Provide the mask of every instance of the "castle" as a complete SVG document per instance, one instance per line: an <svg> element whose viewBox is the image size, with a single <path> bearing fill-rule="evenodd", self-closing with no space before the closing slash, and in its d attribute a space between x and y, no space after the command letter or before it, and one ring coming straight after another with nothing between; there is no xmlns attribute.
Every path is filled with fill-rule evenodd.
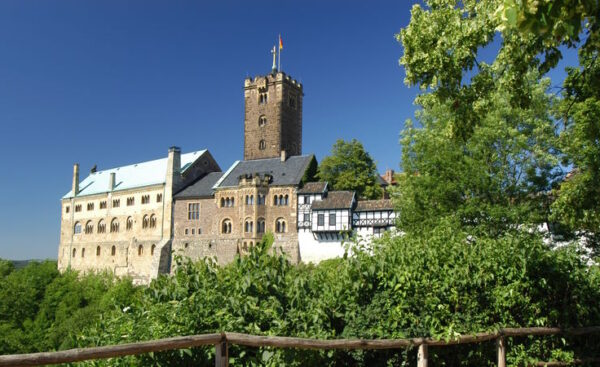
<svg viewBox="0 0 600 367"><path fill-rule="evenodd" d="M232 261L236 255L242 256L267 232L273 232L275 248L284 252L292 262L313 262L344 255L343 240L354 234L367 238L377 236L394 226L395 216L390 200L360 201L351 191L330 191L327 182L313 182L318 162L313 155L302 155L302 111L303 89L301 84L276 68L269 75L246 79L244 83L245 114L244 119L244 160L234 162L224 173L207 149L182 154L179 147L170 147L166 158L100 171L93 171L81 182L78 163L74 165L72 188L61 200L61 228L57 267L62 271L69 268L84 271L108 269L119 276L130 276L138 283L147 283L161 273L169 273L172 268L172 257L177 254L197 259L207 256L215 257L222 264Z"/></svg>

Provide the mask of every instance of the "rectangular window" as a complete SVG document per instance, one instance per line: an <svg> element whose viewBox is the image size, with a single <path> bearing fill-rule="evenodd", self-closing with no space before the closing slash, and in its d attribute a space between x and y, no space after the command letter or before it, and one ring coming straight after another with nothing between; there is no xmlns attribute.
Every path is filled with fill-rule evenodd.
<svg viewBox="0 0 600 367"><path fill-rule="evenodd" d="M199 203L192 203L188 204L188 220L198 220L199 218Z"/></svg>
<svg viewBox="0 0 600 367"><path fill-rule="evenodd" d="M114 208L118 208L120 205L120 199L116 199L112 201L112 207Z"/></svg>
<svg viewBox="0 0 600 367"><path fill-rule="evenodd" d="M156 198L156 202L159 203L163 202L162 201L162 194L157 194Z"/></svg>
<svg viewBox="0 0 600 367"><path fill-rule="evenodd" d="M131 197L127 198L127 206L131 206L134 205L135 201L135 198L134 197Z"/></svg>
<svg viewBox="0 0 600 367"><path fill-rule="evenodd" d="M187 228L184 230L185 235L188 235L189 231Z"/></svg>
<svg viewBox="0 0 600 367"><path fill-rule="evenodd" d="M65 212L68 213L70 212L70 207L68 206L65 207Z"/></svg>
<svg viewBox="0 0 600 367"><path fill-rule="evenodd" d="M319 226L323 226L324 224L324 214L318 214L317 217L317 225Z"/></svg>
<svg viewBox="0 0 600 367"><path fill-rule="evenodd" d="M191 234L194 235L195 235L195 230L193 227L191 230Z"/></svg>
<svg viewBox="0 0 600 367"><path fill-rule="evenodd" d="M105 201L101 201L99 205L99 208L102 209L106 209L107 205L107 202Z"/></svg>
<svg viewBox="0 0 600 367"><path fill-rule="evenodd" d="M197 234L200 235L201 233L201 228L198 228L197 230Z"/></svg>
<svg viewBox="0 0 600 367"><path fill-rule="evenodd" d="M336 214L334 213L330 213L329 216L329 225L331 226L335 226L336 224Z"/></svg>
<svg viewBox="0 0 600 367"><path fill-rule="evenodd" d="M304 222L310 222L310 214L306 213L304 215Z"/></svg>

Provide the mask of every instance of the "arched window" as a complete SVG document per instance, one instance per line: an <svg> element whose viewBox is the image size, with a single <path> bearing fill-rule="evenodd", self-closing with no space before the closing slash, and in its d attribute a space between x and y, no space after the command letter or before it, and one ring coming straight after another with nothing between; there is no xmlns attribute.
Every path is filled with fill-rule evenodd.
<svg viewBox="0 0 600 367"><path fill-rule="evenodd" d="M75 247L72 251L72 257L75 258L76 256L76 251Z"/></svg>
<svg viewBox="0 0 600 367"><path fill-rule="evenodd" d="M252 195L250 195L250 205L254 205L254 196Z"/></svg>
<svg viewBox="0 0 600 367"><path fill-rule="evenodd" d="M284 219L282 218L280 218L276 220L275 227L275 231L278 233L285 233L286 231L286 223Z"/></svg>
<svg viewBox="0 0 600 367"><path fill-rule="evenodd" d="M104 220L101 219L98 223L97 228L97 233L105 233L106 229L106 228Z"/></svg>
<svg viewBox="0 0 600 367"><path fill-rule="evenodd" d="M154 254L154 253L156 246L154 243L151 247L151 250L150 255L153 256Z"/></svg>
<svg viewBox="0 0 600 367"><path fill-rule="evenodd" d="M91 220L86 223L84 231L85 234L92 234L93 232L93 224Z"/></svg>
<svg viewBox="0 0 600 367"><path fill-rule="evenodd" d="M265 92L259 94L259 104L266 104L268 101L268 94Z"/></svg>
<svg viewBox="0 0 600 367"><path fill-rule="evenodd" d="M230 206L233 207L234 205L234 200L233 196L230 200Z"/></svg>
<svg viewBox="0 0 600 367"><path fill-rule="evenodd" d="M132 229L133 225L133 221L132 217L128 217L126 223L126 230L128 231Z"/></svg>
<svg viewBox="0 0 600 367"><path fill-rule="evenodd" d="M81 223L77 222L76 222L74 226L74 234L80 234L81 232Z"/></svg>
<svg viewBox="0 0 600 367"><path fill-rule="evenodd" d="M227 234L231 233L232 228L231 221L228 219L226 219L222 221L221 231L223 234Z"/></svg>
<svg viewBox="0 0 600 367"><path fill-rule="evenodd" d="M276 195L274 196L273 205L275 206L279 205L279 203L278 196Z"/></svg>
<svg viewBox="0 0 600 367"><path fill-rule="evenodd" d="M249 219L246 219L244 226L244 229L245 233L252 233L253 231L253 221Z"/></svg>
<svg viewBox="0 0 600 367"><path fill-rule="evenodd" d="M149 227L149 217L146 215L143 216L142 224L142 228L145 229Z"/></svg>
<svg viewBox="0 0 600 367"><path fill-rule="evenodd" d="M220 204L221 207L225 207L225 198L221 198L221 206Z"/></svg>
<svg viewBox="0 0 600 367"><path fill-rule="evenodd" d="M267 123L267 117L265 115L261 115L258 119L258 126L260 127L264 127Z"/></svg>
<svg viewBox="0 0 600 367"><path fill-rule="evenodd" d="M279 195L279 203L280 207L282 205L284 205L284 199L283 195Z"/></svg>
<svg viewBox="0 0 600 367"><path fill-rule="evenodd" d="M113 245L111 249L111 256L115 256L116 254L116 247Z"/></svg>
<svg viewBox="0 0 600 367"><path fill-rule="evenodd" d="M227 197L225 201L226 205L226 207L230 207L231 202L229 197Z"/></svg>
<svg viewBox="0 0 600 367"><path fill-rule="evenodd" d="M143 245L139 245L138 248L138 256L144 255L143 254Z"/></svg>
<svg viewBox="0 0 600 367"><path fill-rule="evenodd" d="M257 222L257 233L264 233L265 231L265 222L264 218L259 218Z"/></svg>
<svg viewBox="0 0 600 367"><path fill-rule="evenodd" d="M82 248L81 255L82 258L84 258L85 254L85 248Z"/></svg>
<svg viewBox="0 0 600 367"><path fill-rule="evenodd" d="M96 256L100 256L101 252L101 250L100 246L97 246L96 251Z"/></svg>
<svg viewBox="0 0 600 367"><path fill-rule="evenodd" d="M116 233L119 232L119 223L117 218L113 218L111 222L110 228L110 232L112 233Z"/></svg>
<svg viewBox="0 0 600 367"><path fill-rule="evenodd" d="M260 140L259 145L259 149L262 150L266 149L266 144L265 140Z"/></svg>
<svg viewBox="0 0 600 367"><path fill-rule="evenodd" d="M150 219L149 224L150 228L155 228L156 226L156 217L153 213L150 217Z"/></svg>

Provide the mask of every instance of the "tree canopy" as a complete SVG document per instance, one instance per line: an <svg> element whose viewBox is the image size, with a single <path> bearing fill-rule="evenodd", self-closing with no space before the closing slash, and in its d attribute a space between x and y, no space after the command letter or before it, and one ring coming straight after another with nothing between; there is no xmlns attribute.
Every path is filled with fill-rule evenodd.
<svg viewBox="0 0 600 367"><path fill-rule="evenodd" d="M324 157L319 166L317 175L320 180L328 182L333 189L338 190L347 190L356 191L358 197L368 199L374 199L381 198L383 192L378 180L378 174L375 162L359 141L354 139L348 142L340 139L333 144L331 155Z"/></svg>
<svg viewBox="0 0 600 367"><path fill-rule="evenodd" d="M397 196L401 214L400 225L406 230L432 224L447 216L456 216L465 225L485 225L494 232L529 224L535 225L550 220L560 222L574 232L584 230L589 238L599 231L600 198L597 181L600 176L597 156L600 150L597 85L598 81L597 53L597 1L524 2L513 0L431 0L412 7L410 24L397 35L405 50L400 61L406 71L405 84L422 87L422 92L415 101L419 108L413 121L408 121L402 135L404 177ZM550 93L550 81L543 76L561 58L560 45L580 48L580 68L569 68L561 96ZM490 63L483 61L483 53L492 51L496 50ZM573 170L572 179L565 180L566 174Z"/></svg>

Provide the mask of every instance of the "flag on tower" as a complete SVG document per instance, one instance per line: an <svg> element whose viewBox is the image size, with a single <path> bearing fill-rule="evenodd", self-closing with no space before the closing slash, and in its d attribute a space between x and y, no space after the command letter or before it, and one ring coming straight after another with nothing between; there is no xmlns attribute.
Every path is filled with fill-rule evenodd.
<svg viewBox="0 0 600 367"><path fill-rule="evenodd" d="M279 35L279 50L282 50L283 49L283 45L281 35Z"/></svg>

